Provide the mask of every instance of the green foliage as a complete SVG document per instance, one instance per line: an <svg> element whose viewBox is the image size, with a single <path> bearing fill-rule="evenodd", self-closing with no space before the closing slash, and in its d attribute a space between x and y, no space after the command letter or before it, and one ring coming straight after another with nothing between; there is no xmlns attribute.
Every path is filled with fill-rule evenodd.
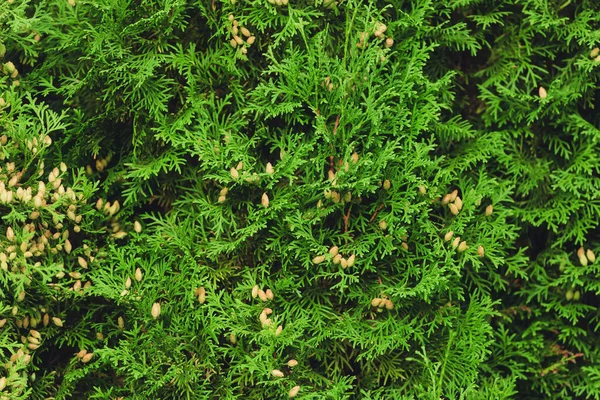
<svg viewBox="0 0 600 400"><path fill-rule="evenodd" d="M600 398L597 299L598 254L599 122L594 110L600 58L589 52L599 43L600 6L593 1L491 0L334 1L202 0L16 0L0 4L0 212L0 351L7 360L1 367L0 399L90 398L231 399L290 398L299 385L298 399L418 399Z"/></svg>

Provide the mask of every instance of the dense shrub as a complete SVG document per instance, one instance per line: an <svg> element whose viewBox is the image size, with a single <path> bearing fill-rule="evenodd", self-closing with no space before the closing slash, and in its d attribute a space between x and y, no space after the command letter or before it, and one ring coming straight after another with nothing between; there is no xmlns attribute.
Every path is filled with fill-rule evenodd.
<svg viewBox="0 0 600 400"><path fill-rule="evenodd" d="M0 4L0 53L4 67L0 76L0 233L0 355L0 394L7 399L85 398L96 399L255 399L295 397L305 399L418 399L600 398L597 301L599 196L599 118L594 111L600 64L600 5L593 1L493 0L402 1L148 0L11 0Z"/></svg>

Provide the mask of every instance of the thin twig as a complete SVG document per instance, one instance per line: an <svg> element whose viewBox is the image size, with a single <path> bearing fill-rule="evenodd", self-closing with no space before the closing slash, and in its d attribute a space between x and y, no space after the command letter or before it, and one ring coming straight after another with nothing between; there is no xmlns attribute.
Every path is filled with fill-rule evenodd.
<svg viewBox="0 0 600 400"><path fill-rule="evenodd" d="M334 137L337 133L337 131L338 129L341 116L342 115L338 115L336 119L333 131Z"/></svg>
<svg viewBox="0 0 600 400"><path fill-rule="evenodd" d="M344 232L345 234L348 230L348 226L350 215L352 204L350 204L350 206L346 215L343 216L344 226L343 234Z"/></svg>
<svg viewBox="0 0 600 400"><path fill-rule="evenodd" d="M380 206L378 208L371 217L369 221L370 224L375 218L381 209L383 208L384 204L380 204Z"/></svg>

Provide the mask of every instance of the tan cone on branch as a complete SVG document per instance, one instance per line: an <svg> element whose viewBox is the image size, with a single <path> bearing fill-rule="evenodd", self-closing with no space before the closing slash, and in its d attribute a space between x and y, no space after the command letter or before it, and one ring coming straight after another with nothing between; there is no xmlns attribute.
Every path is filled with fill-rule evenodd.
<svg viewBox="0 0 600 400"><path fill-rule="evenodd" d="M161 310L161 308L160 303L156 302L155 302L152 307L151 312L152 317L155 319L156 319L160 316Z"/></svg>
<svg viewBox="0 0 600 400"><path fill-rule="evenodd" d="M281 371L277 369L275 369L271 371L272 376L279 378L280 378L284 377L284 373Z"/></svg>
<svg viewBox="0 0 600 400"><path fill-rule="evenodd" d="M300 390L300 386L296 385L298 386L295 386L291 389L290 390L288 394L289 398L293 398L297 396Z"/></svg>

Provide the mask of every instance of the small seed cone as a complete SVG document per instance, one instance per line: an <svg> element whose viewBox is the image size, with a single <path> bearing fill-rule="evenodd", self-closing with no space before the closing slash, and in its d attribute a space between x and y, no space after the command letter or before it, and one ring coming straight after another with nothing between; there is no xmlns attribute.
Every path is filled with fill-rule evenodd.
<svg viewBox="0 0 600 400"><path fill-rule="evenodd" d="M453 203L451 203L448 205L451 213L456 216L457 214L458 216L459 211L458 207Z"/></svg>
<svg viewBox="0 0 600 400"><path fill-rule="evenodd" d="M454 233L453 231L449 231L445 234L444 239L445 242L450 241Z"/></svg>
<svg viewBox="0 0 600 400"><path fill-rule="evenodd" d="M325 256L324 256L320 255L322 256L317 256L313 258L312 262L315 264L319 264L323 262L325 260Z"/></svg>
<svg viewBox="0 0 600 400"><path fill-rule="evenodd" d="M294 386L289 392L289 398L293 398L297 396L300 390L300 386Z"/></svg>
<svg viewBox="0 0 600 400"><path fill-rule="evenodd" d="M594 252L590 249L589 248L586 252L586 256L590 263L594 263L596 259Z"/></svg>
<svg viewBox="0 0 600 400"><path fill-rule="evenodd" d="M151 310L151 314L154 319L156 319L160 316L161 310L161 308L160 303L156 302L157 303L154 303Z"/></svg>
<svg viewBox="0 0 600 400"><path fill-rule="evenodd" d="M488 205L486 208L485 213L486 216L490 216L493 212L493 207L492 205Z"/></svg>

